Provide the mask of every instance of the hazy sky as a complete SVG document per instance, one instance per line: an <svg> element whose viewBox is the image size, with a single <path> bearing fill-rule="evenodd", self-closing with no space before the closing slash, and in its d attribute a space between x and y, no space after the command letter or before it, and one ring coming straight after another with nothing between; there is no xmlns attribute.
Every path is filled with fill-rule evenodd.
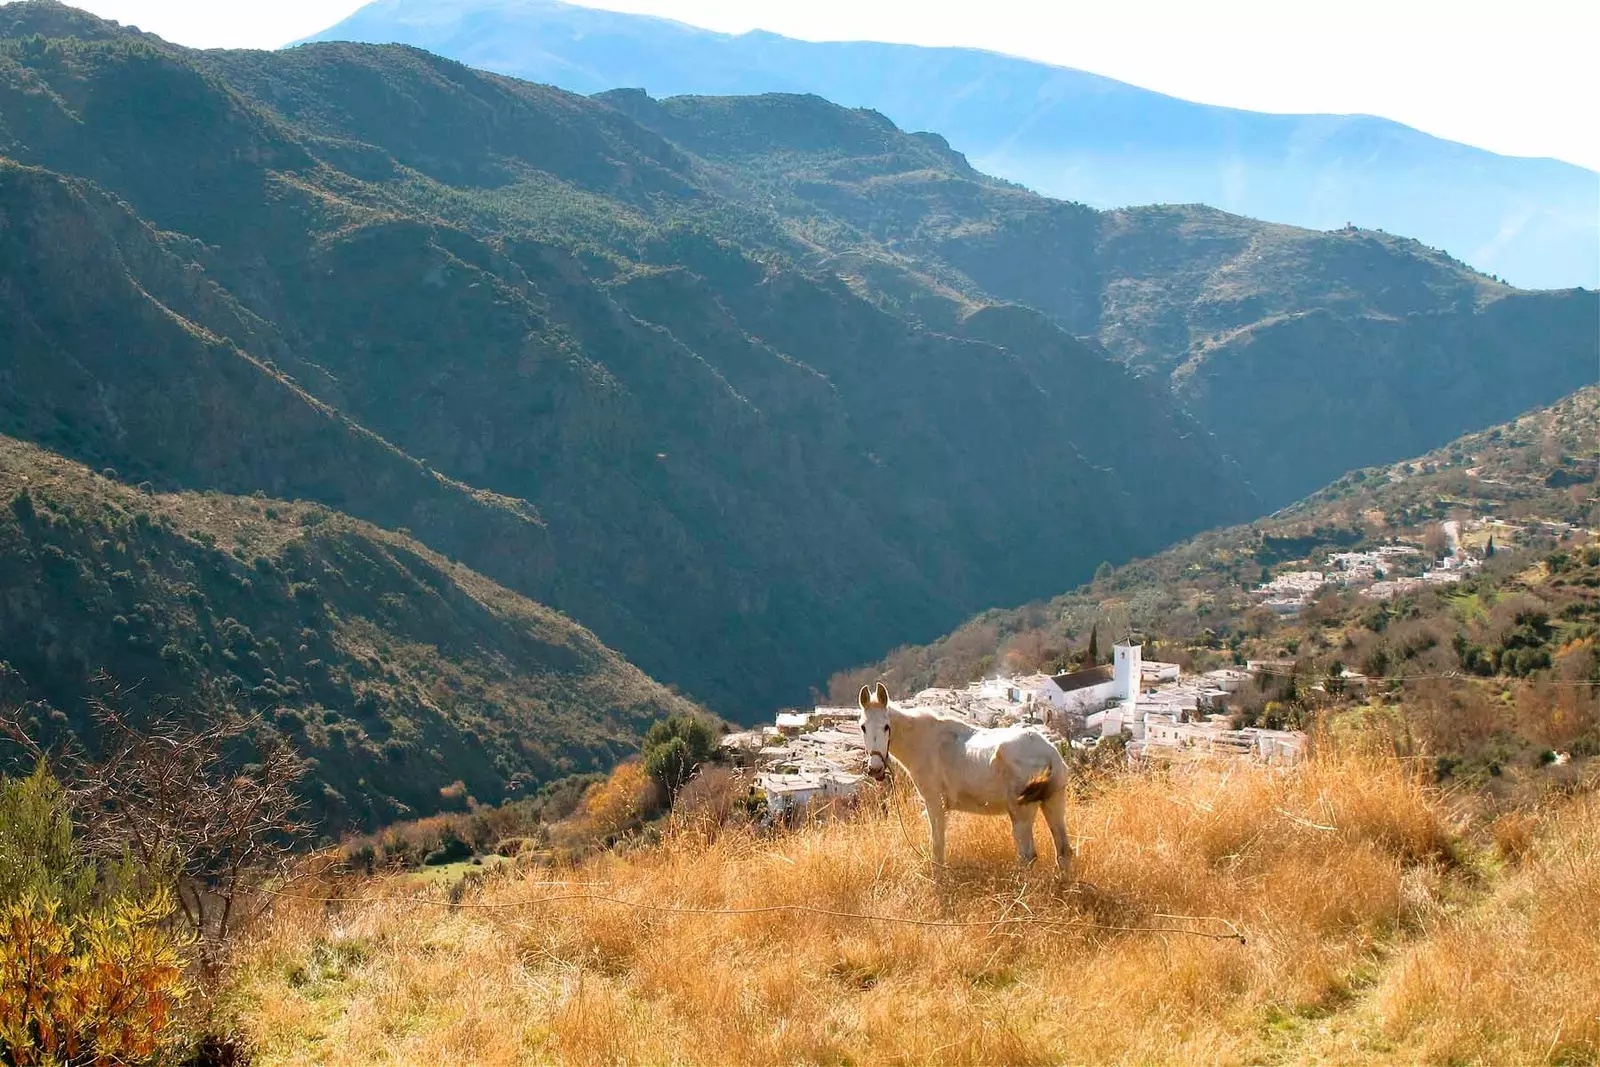
<svg viewBox="0 0 1600 1067"><path fill-rule="evenodd" d="M936 0L586 0L590 6L660 15L729 33L758 28L813 40L862 39L980 47L1084 69L1193 100L1265 111L1359 112L1393 118L1431 133L1509 154L1552 156L1600 170L1600 0L1093 0L986 0L957 4ZM187 45L272 47L325 28L361 6L361 0L68 0L82 7Z"/></svg>

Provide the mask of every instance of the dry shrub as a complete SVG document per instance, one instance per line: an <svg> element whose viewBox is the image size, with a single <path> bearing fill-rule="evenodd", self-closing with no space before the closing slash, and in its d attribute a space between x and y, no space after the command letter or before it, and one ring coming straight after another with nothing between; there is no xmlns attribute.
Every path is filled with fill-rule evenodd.
<svg viewBox="0 0 1600 1067"><path fill-rule="evenodd" d="M739 769L718 765L704 765L680 792L673 806L673 825L686 833L696 833L709 837L717 835L725 828L745 821L751 796L752 779L749 774Z"/></svg>
<svg viewBox="0 0 1600 1067"><path fill-rule="evenodd" d="M660 804L659 787L646 771L642 762L635 760L618 766L606 780L590 787L574 816L556 828L555 835L565 841L609 839L637 826L641 818Z"/></svg>
<svg viewBox="0 0 1600 1067"><path fill-rule="evenodd" d="M1409 687L1406 696L1406 716L1425 750L1433 753L1462 755L1470 758L1480 755L1505 733L1508 723L1507 707L1488 686L1463 685L1453 681L1425 681Z"/></svg>
<svg viewBox="0 0 1600 1067"><path fill-rule="evenodd" d="M1104 779L1069 811L1083 881L1064 885L1046 865L1019 873L1006 820L958 815L951 821L949 870L930 871L920 807L904 791L845 818L774 836L739 827L714 836L672 829L660 847L600 855L579 867L569 887L550 886L550 870L491 875L471 909L448 911L400 901L392 879L368 883L369 901L334 913L288 901L243 955L233 1000L263 1064L299 1061L314 1047L319 1062L832 1062L1253 1061L1269 1052L1269 1014L1312 1015L1342 1003L1385 939L1431 916L1449 842L1438 800L1404 764L1336 753L1299 768L1205 767ZM283 976L349 938L371 948L360 964L337 977L299 988ZM784 904L824 910L711 915L634 909L575 893L692 909L745 909ZM914 926L836 913L913 917L981 926ZM1190 936L1172 930L1224 932L1235 922L1247 941ZM989 925L995 917L1026 917L1055 925Z"/></svg>
<svg viewBox="0 0 1600 1067"><path fill-rule="evenodd" d="M1600 1059L1600 818L1600 796L1590 792L1560 804L1549 813L1523 864L1483 905L1444 921L1436 932L1399 962L1373 999L1385 1033L1405 1051L1404 1059L1457 1063L1594 1063Z"/></svg>
<svg viewBox="0 0 1600 1067"><path fill-rule="evenodd" d="M1538 816L1526 810L1516 809L1504 813L1493 819L1487 828L1499 857L1510 864L1520 862L1532 846Z"/></svg>
<svg viewBox="0 0 1600 1067"><path fill-rule="evenodd" d="M1585 645L1557 658L1557 672L1567 684L1530 681L1517 683L1515 707L1517 733L1553 749L1566 750L1585 740L1600 744L1600 693L1595 687L1571 684L1584 679L1587 672L1580 672L1592 650Z"/></svg>

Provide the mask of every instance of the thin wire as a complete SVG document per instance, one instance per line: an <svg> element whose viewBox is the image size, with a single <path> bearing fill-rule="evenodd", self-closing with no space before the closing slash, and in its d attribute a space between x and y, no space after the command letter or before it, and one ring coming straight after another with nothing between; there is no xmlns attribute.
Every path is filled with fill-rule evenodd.
<svg viewBox="0 0 1600 1067"><path fill-rule="evenodd" d="M1380 677L1368 679L1375 683L1399 683L1428 680L1460 680L1465 681L1480 680L1486 682L1504 679L1465 674L1458 670L1435 674L1410 674L1397 677ZM1294 677L1314 682L1322 677L1314 672L1299 673L1291 670L1264 667L1252 669L1251 673L1287 678ZM1600 686L1600 680L1517 679L1531 684L1580 687Z"/></svg>
<svg viewBox="0 0 1600 1067"><path fill-rule="evenodd" d="M388 900L408 904L460 909L504 910L564 902L606 903L641 911L709 917L730 917L782 913L793 913L931 928L995 928L1003 926L1043 926L1066 929L1077 928L1122 933L1173 934L1246 943L1245 936L1231 920L1215 916L1160 915L1164 917L1196 922L1217 922L1229 928L1227 933L1178 927L1120 925L1032 916L1008 917L980 920L935 920L832 909L796 904L764 905L740 908L707 908L638 902L603 894L587 893L558 894L518 901L451 901L425 897L329 897L295 894L256 886L252 891L276 897L315 903L376 903Z"/></svg>

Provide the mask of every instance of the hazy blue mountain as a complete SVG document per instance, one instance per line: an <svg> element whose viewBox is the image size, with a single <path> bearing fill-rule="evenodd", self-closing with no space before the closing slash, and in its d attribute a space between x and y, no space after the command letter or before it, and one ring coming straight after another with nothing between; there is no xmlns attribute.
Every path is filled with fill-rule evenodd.
<svg viewBox="0 0 1600 1067"><path fill-rule="evenodd" d="M1413 236L1520 286L1547 288L1600 285L1600 174L1555 160L1512 158L1440 139L1388 120L1364 116L1266 114L1192 103L1081 71L976 50L869 43L811 43L759 31L732 37L657 18L593 10L547 0L378 0L312 39L408 43L479 67L586 93L618 87L644 87L653 96L811 91L843 105L874 107L905 129L939 131L978 168L1052 195L1104 208L1147 203L1203 203L1254 217L1320 229L1354 224Z"/></svg>

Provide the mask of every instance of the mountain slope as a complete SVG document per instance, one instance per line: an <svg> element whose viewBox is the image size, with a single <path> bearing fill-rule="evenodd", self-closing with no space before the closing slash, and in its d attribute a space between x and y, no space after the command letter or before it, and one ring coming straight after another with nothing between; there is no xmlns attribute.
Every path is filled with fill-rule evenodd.
<svg viewBox="0 0 1600 1067"><path fill-rule="evenodd" d="M834 276L801 268L807 251L773 215L728 195L722 173L602 103L489 75L409 49L329 45L283 53L195 53L102 28L97 40L16 38L0 51L0 151L23 163L0 171L12 350L18 359L0 375L0 428L156 486L304 496L387 526L400 526L505 585L573 615L646 670L737 716L803 697L810 683L905 636L929 636L977 607L1084 576L1100 559L1256 510L1243 476L1167 397L1061 335L1051 342L1092 366L1098 385L1047 354L927 329L875 306ZM1097 466L1066 397L1080 378L1136 442ZM41 2L5 8L17 35L67 19L60 6ZM1178 513L1155 502L1181 491L1193 505Z"/></svg>
<svg viewBox="0 0 1600 1067"><path fill-rule="evenodd" d="M98 691L96 676L103 669L122 686L125 709L136 714L169 707L261 714L312 763L306 786L314 814L324 826L373 825L449 803L440 792L458 779L486 802L563 774L606 767L634 748L651 721L691 706L649 679L573 622L445 560L412 540L314 505L226 495L140 491L31 445L0 436L0 671L8 704L28 704L33 728L51 739L88 726L85 698Z"/></svg>
<svg viewBox="0 0 1600 1067"><path fill-rule="evenodd" d="M1600 285L1600 174L1558 161L1507 157L1432 137L1394 122L1364 116L1264 114L1192 103L1080 71L969 49L919 47L866 42L803 42L760 31L732 37L657 18L588 9L546 0L379 0L311 39L409 43L480 67L585 93L641 85L654 95L815 93L843 105L875 108L905 128L939 131L982 168L1048 194L1104 207L1151 203L1207 203L1229 211L1321 230L1346 224L1406 233L1528 287Z"/></svg>
<svg viewBox="0 0 1600 1067"><path fill-rule="evenodd" d="M884 662L836 676L831 689L842 700L864 681L886 677L897 692L966 682L1008 660L1023 671L1071 660L1096 626L1101 640L1132 630L1162 638L1161 652L1229 661L1237 654L1280 656L1298 648L1301 657L1337 658L1350 667L1377 663L1371 673L1423 673L1462 670L1450 638L1457 633L1494 645L1513 629L1513 613L1537 607L1556 621L1548 640L1559 676L1571 682L1600 667L1594 656L1595 550L1567 576L1539 566L1561 537L1540 523L1572 523L1581 540L1600 524L1600 386L1589 386L1558 402L1400 463L1350 472L1293 506L1244 526L1212 530L1148 559L1125 565L1070 593L1014 609L982 613L936 643L899 650ZM1401 539L1425 544L1428 525L1486 515L1508 524L1473 534L1479 548L1496 535L1501 551L1459 604L1449 598L1452 588L1406 598L1387 612L1350 594L1318 606L1306 633L1266 611L1252 591L1276 569L1321 567L1328 554ZM1492 615L1470 605L1493 606L1499 599L1507 606ZM1570 718L1564 729L1583 731L1584 721ZM1379 639L1389 621L1406 623Z"/></svg>
<svg viewBox="0 0 1600 1067"><path fill-rule="evenodd" d="M1041 310L1066 332L1090 335L1136 369L1168 376L1180 401L1242 465L1268 506L1284 505L1354 466L1397 459L1554 399L1593 380L1600 359L1600 299L1585 291L1526 293L1511 289L1414 240L1357 229L1322 233L1239 218L1208 208L1141 208L1106 213L1035 196L978 174L937 136L904 134L875 112L846 112L812 96L653 99L624 89L600 97L721 168L747 202L771 205L795 236L839 257L827 263L885 304L945 330L989 299L1017 301Z"/></svg>

